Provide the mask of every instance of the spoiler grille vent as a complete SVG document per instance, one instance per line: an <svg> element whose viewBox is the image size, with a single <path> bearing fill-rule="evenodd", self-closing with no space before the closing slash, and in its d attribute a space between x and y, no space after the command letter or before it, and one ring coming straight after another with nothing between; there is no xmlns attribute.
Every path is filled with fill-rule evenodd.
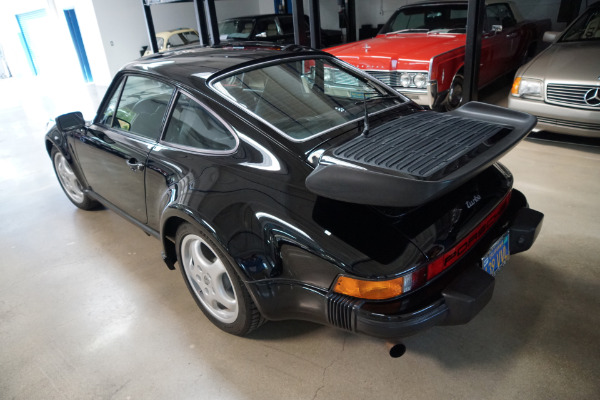
<svg viewBox="0 0 600 400"><path fill-rule="evenodd" d="M354 332L355 325L353 313L354 308L360 305L362 301L343 295L332 293L327 298L327 315L329 323L337 327Z"/></svg>
<svg viewBox="0 0 600 400"><path fill-rule="evenodd" d="M361 135L338 147L333 153L336 157L377 167L393 170L419 178L435 179L461 167L471 159L489 148L496 142L511 132L512 128L503 125L434 112L424 111L372 128L367 137Z"/></svg>

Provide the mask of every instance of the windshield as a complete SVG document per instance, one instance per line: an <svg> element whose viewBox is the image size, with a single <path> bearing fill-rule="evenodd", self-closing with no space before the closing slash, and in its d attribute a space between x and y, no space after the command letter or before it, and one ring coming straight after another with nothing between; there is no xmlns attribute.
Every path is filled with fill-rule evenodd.
<svg viewBox="0 0 600 400"><path fill-rule="evenodd" d="M417 32L438 31L443 31L455 33L463 33L466 31L467 15L467 5L446 4L448 5L435 5L427 6L423 5L416 7L403 8L397 11L384 26L380 32L382 34L403 31L408 32L413 31Z"/></svg>
<svg viewBox="0 0 600 400"><path fill-rule="evenodd" d="M248 38L251 34L253 29L254 23L254 19L230 19L222 22L218 24L219 35L221 40L224 40L238 38L244 39Z"/></svg>
<svg viewBox="0 0 600 400"><path fill-rule="evenodd" d="M384 110L409 101L396 92L390 91L375 81L364 77L330 59L313 58L309 59L298 59L247 70L218 79L210 85L222 95L270 125L287 137L295 141L303 141L336 127L364 117L365 102L370 114Z"/></svg>
<svg viewBox="0 0 600 400"><path fill-rule="evenodd" d="M560 40L560 42L585 41L592 40L600 40L600 7L595 7L594 9L590 9L579 17L576 21L565 33Z"/></svg>

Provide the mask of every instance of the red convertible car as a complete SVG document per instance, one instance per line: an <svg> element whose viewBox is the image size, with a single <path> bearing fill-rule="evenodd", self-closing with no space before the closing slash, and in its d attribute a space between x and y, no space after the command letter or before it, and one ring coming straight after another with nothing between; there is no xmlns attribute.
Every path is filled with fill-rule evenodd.
<svg viewBox="0 0 600 400"><path fill-rule="evenodd" d="M463 70L465 50L467 14L467 1L436 1L405 6L397 10L374 38L330 48L325 50L372 75L398 90L419 104L434 109L452 110L459 106L462 100ZM526 58L533 55L546 23L524 20L512 2L493 0L487 2L483 32L479 86L484 86L502 75L516 70ZM336 86L347 84L333 79L329 85Z"/></svg>

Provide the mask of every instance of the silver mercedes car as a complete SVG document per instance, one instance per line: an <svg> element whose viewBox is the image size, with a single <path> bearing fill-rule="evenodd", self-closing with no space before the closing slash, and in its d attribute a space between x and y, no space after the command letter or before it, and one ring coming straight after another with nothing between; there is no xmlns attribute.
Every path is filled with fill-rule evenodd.
<svg viewBox="0 0 600 400"><path fill-rule="evenodd" d="M529 113L538 117L538 123L535 129L565 134L592 137L600 137L600 1L592 5L563 32L545 32L544 41L553 42L549 47L517 71L508 101L509 108Z"/></svg>

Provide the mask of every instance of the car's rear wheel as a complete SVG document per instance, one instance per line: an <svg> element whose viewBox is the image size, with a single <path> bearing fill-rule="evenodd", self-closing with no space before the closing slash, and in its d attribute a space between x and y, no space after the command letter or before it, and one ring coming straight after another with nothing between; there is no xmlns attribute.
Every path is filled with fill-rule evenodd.
<svg viewBox="0 0 600 400"><path fill-rule="evenodd" d="M177 256L181 271L187 286L200 308L213 324L226 332L237 335L245 335L262 324L263 320L261 315L234 268L233 263L221 246L217 243L205 232L185 222L177 231L176 242Z"/></svg>
<svg viewBox="0 0 600 400"><path fill-rule="evenodd" d="M51 154L54 170L62 189L72 203L80 209L89 210L99 207L99 203L89 197L89 195L85 193L78 179L65 156L57 149L53 147Z"/></svg>
<svg viewBox="0 0 600 400"><path fill-rule="evenodd" d="M445 111L451 111L458 108L461 104L463 99L463 92L464 78L461 73L457 73L453 79L445 100L443 101L442 106Z"/></svg>

